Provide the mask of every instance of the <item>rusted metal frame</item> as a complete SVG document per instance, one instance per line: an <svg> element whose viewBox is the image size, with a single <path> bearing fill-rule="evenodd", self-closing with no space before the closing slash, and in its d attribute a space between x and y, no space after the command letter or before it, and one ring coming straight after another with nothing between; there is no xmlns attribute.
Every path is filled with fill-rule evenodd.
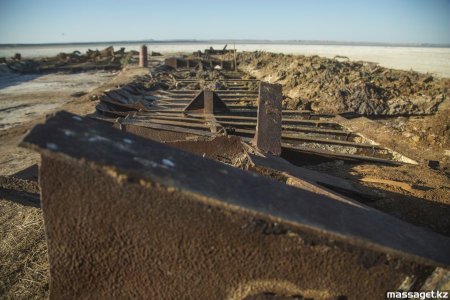
<svg viewBox="0 0 450 300"><path fill-rule="evenodd" d="M150 111L150 109L149 109L142 104L143 103L127 104L111 100L103 99L99 100L104 103L113 107L117 107L122 110L133 111Z"/></svg>
<svg viewBox="0 0 450 300"><path fill-rule="evenodd" d="M166 94L170 95L177 94L175 95L182 94L187 94L191 95L194 94L198 94L201 90L161 90L154 94ZM256 90L224 90L218 89L220 90L214 90L216 93L221 94L256 94L257 96L258 91Z"/></svg>
<svg viewBox="0 0 450 300"><path fill-rule="evenodd" d="M358 137L360 136L356 134L348 131L343 130L329 129L316 128L312 127L307 127L299 125L283 125L283 130L287 131L288 134L291 131L296 132L300 131L301 132L309 132L314 133L325 134L336 135L341 136L347 140Z"/></svg>
<svg viewBox="0 0 450 300"><path fill-rule="evenodd" d="M219 79L218 81L220 81L227 84L226 85L215 90L220 91L235 91L233 90L242 91L255 91L254 87L248 85L248 81L247 83L241 82L243 83L231 82L224 82ZM197 83L199 84L205 81L200 80L196 81L190 80L192 81L177 81L176 80L177 88L181 90L185 90L187 89L187 85L189 85L193 83ZM180 88L184 87L184 89ZM207 81L210 82L212 81Z"/></svg>
<svg viewBox="0 0 450 300"><path fill-rule="evenodd" d="M311 143L331 144L334 145L349 146L358 148L362 148L378 150L386 150L386 149L378 145L366 144L346 141L333 139L324 139L318 138L297 134L290 134L282 133L282 139L285 140L299 141ZM238 133L248 134L251 135L255 133L254 130L235 128L235 132Z"/></svg>
<svg viewBox="0 0 450 300"><path fill-rule="evenodd" d="M111 174L129 174L137 182L152 182L148 187L163 186L170 188L171 194L175 191L183 193L194 201L240 214L250 214L288 227L290 231L305 230L320 236L324 236L356 246L434 266L450 267L450 239L425 229L412 225L368 207L336 201L327 197L292 187L258 175L251 175L244 171L194 155L102 125L97 122L75 116L61 111L43 125L38 125L25 138L21 145L41 152L47 158L56 154L58 158L71 157L72 161L76 160L94 162L96 166L113 166ZM47 203L44 198L44 217L49 217ZM146 162L155 162L151 167ZM208 184L205 184L204 178L208 178ZM170 163L164 163L169 157ZM228 189L222 182L227 182Z"/></svg>
<svg viewBox="0 0 450 300"><path fill-rule="evenodd" d="M227 90L233 91L234 90L238 90L242 89L246 87L245 85L241 85L233 84L233 85L228 87Z"/></svg>
<svg viewBox="0 0 450 300"><path fill-rule="evenodd" d="M183 107L187 107L185 106L191 102L185 101L187 102L173 102L163 101L165 102L161 104L157 102L155 103L154 107L178 107L182 108ZM232 109L245 109L249 107L250 106L235 104L232 103L234 102L227 102L227 107L231 108Z"/></svg>
<svg viewBox="0 0 450 300"><path fill-rule="evenodd" d="M147 112L152 113L171 113L178 114L183 113L183 110L177 109L162 109L155 107L154 108L150 108Z"/></svg>
<svg viewBox="0 0 450 300"><path fill-rule="evenodd" d="M178 94L180 95L164 95L160 96L158 95L154 95L156 96L155 100L160 100L160 99L164 100L183 101L188 101L193 99L191 98L195 96L195 94L191 94L187 95L183 94L184 95ZM223 95L219 93L217 93L221 99L226 100L230 100L239 101L243 100L250 101L248 100L255 101L256 101L256 95Z"/></svg>
<svg viewBox="0 0 450 300"><path fill-rule="evenodd" d="M230 77L234 77L239 79L243 79L242 78L245 74L241 72L237 72L229 70L220 70L220 74L228 78ZM174 72L176 76L181 77L181 79L187 79L182 77L185 75L183 74L183 70L175 70Z"/></svg>
<svg viewBox="0 0 450 300"><path fill-rule="evenodd" d="M171 94L173 95L167 94L157 94L151 95L157 98L155 99L172 99L177 100L175 99L186 100L192 100L192 97L196 96L199 93L194 93L190 94Z"/></svg>
<svg viewBox="0 0 450 300"><path fill-rule="evenodd" d="M197 93L160 93L158 94L152 94L151 96L153 97L164 98L179 99L190 98L194 97ZM257 97L257 95L252 93L237 93L233 94L229 93L221 93L220 90L215 90L216 94L220 96L222 98L242 98L240 97L247 98L253 98Z"/></svg>
<svg viewBox="0 0 450 300"><path fill-rule="evenodd" d="M224 102L232 104L239 108L251 108L255 109L256 107L256 100L254 99L249 99L241 98L239 99L221 99L223 103ZM152 104L157 104L159 100L160 100L175 104L186 104L193 100L187 98L183 99L176 99L166 98L162 98L154 101ZM248 103L246 104L241 104L243 103ZM239 106L243 106L244 107L239 107Z"/></svg>
<svg viewBox="0 0 450 300"><path fill-rule="evenodd" d="M287 118L286 116L293 114L297 117L299 117L298 122L306 122L313 123L326 124L324 123L331 124L338 124L327 121L317 120L309 120L299 119L304 115L309 115L311 111L301 111L283 110L283 120L289 120L287 121L297 122L296 118ZM232 114L216 114L217 119L218 118L238 119L249 120L256 120L256 116L243 116L235 115L233 110ZM253 108L247 110L256 113L257 109Z"/></svg>
<svg viewBox="0 0 450 300"><path fill-rule="evenodd" d="M295 135L300 133L304 134L308 136L315 136L327 139L332 139L350 142L357 142L356 140L360 137L358 134L350 133L337 130L330 130L317 128L297 126L293 127L287 128L283 125L283 133Z"/></svg>
<svg viewBox="0 0 450 300"><path fill-rule="evenodd" d="M200 118L194 118L186 116L180 115L174 116L166 115L152 114L154 115L142 116L135 116L134 119L137 120L144 121L153 119L170 120L178 120L182 121L200 123L204 123L205 121L204 117Z"/></svg>
<svg viewBox="0 0 450 300"><path fill-rule="evenodd" d="M167 58L164 63L176 69L181 70L187 69L188 70L197 67L200 63L204 65L208 66L212 68L216 65L220 65L224 69L233 69L234 67L233 68L234 61L227 61L212 59L194 59L174 58Z"/></svg>
<svg viewBox="0 0 450 300"><path fill-rule="evenodd" d="M136 120L144 121L153 119L168 120L176 120L190 122L197 122L204 123L203 115L195 117L190 117L186 115L173 116L173 114L169 114L168 116L162 115L151 114L149 115L137 115L133 117ZM334 130L315 128L302 127L302 126L291 127L283 125L283 130L288 129L293 129L297 131L306 132L316 133L320 134L339 135L349 136L350 135L356 137L359 136L350 132L338 130ZM214 120L217 125L222 125L245 126L256 126L256 123L246 122L219 121L215 117ZM115 114L119 116L124 116L129 115L129 113L121 112L113 112L105 111L108 113ZM200 119L197 117L201 117Z"/></svg>
<svg viewBox="0 0 450 300"><path fill-rule="evenodd" d="M243 97L235 98L231 98L227 97L223 98L219 96L222 101L241 103L239 102L247 102L252 103L252 105L256 107L256 98L247 98ZM192 96L194 97L177 98L161 97L153 101L152 103L156 103L161 100L166 101L177 103L189 102L192 101L192 98L197 96Z"/></svg>
<svg viewBox="0 0 450 300"><path fill-rule="evenodd" d="M219 82L259 82L259 80L255 79L222 79L212 80L206 79L208 80L200 79L177 79L177 82L192 82L194 83L203 81L206 82L218 81Z"/></svg>
<svg viewBox="0 0 450 300"><path fill-rule="evenodd" d="M349 139L359 137L359 135L347 131L341 130L328 129L324 129L313 127L307 127L300 125L284 125L283 123L282 127L284 131L307 132L322 134L333 135L337 135L342 136L348 141ZM224 121L220 120L219 123L223 125L241 126L245 127L252 126L256 126L256 123L252 122L242 122Z"/></svg>
<svg viewBox="0 0 450 300"><path fill-rule="evenodd" d="M216 91L220 94L253 94L257 95L258 94L258 90L252 89L253 90L248 89L238 90L228 90L224 89L226 90L218 90Z"/></svg>
<svg viewBox="0 0 450 300"><path fill-rule="evenodd" d="M257 96L255 95L233 95L231 96L227 95L223 95L219 94L219 95L223 100L236 101L249 101L256 102L257 100Z"/></svg>
<svg viewBox="0 0 450 300"><path fill-rule="evenodd" d="M147 122L140 124L131 120L124 120L123 123L125 125L135 125L139 124L141 127L153 129L173 132L186 134L199 136L210 137L215 136L209 131L211 130L204 130L194 129L183 127L173 125L150 123Z"/></svg>
<svg viewBox="0 0 450 300"><path fill-rule="evenodd" d="M178 97L180 98L159 97L153 101L155 103L161 100L166 101L177 103L190 102L194 96L192 97L182 97L184 98ZM236 98L222 97L220 98L224 101L231 102L256 102L256 100L257 99L248 97L249 98L244 97Z"/></svg>
<svg viewBox="0 0 450 300"><path fill-rule="evenodd" d="M231 112L226 115L234 115L242 113L249 113L254 114L258 111L257 110L253 108L248 108L244 109L234 109L230 111ZM148 112L156 112L165 113L163 112L172 113L183 113L183 110L173 109L163 110L165 109L160 109L149 107L150 108L145 111ZM291 116L294 115L298 115L299 113L297 112L288 110L286 111L283 110L283 115ZM318 127L323 125L327 123L332 124L338 124L336 123L332 123L328 122L320 123L320 122L316 124ZM301 120L303 121L307 121L316 122L316 120Z"/></svg>
<svg viewBox="0 0 450 300"><path fill-rule="evenodd" d="M282 142L282 148L297 151L301 153L311 154L326 157L350 160L357 161L364 161L369 162L380 163L390 165L404 165L404 162L397 161L390 159L354 154L350 154L339 152L334 152L326 150L315 149L308 147L304 147L299 145L295 145L288 143Z"/></svg>
<svg viewBox="0 0 450 300"><path fill-rule="evenodd" d="M336 128L334 127L343 128L339 124L335 123L331 123L327 121L313 120L306 120L298 118L293 119L291 118L283 118L282 120L283 124L290 124L302 126L307 126L307 125L311 126L320 127L331 127ZM226 121L233 120L245 120L256 121L256 117L249 117L238 115L233 115L233 111L229 114L224 115L216 114L215 117L218 120ZM166 112L167 111L163 110L159 111L143 112L138 112L135 114L143 117L155 115L156 114L161 116L165 115L169 116L173 116L176 111L170 111ZM180 111L179 114L181 116L186 116L194 118L203 118L203 114L184 113ZM307 115L309 112L304 110L303 114ZM316 124L319 123L319 126Z"/></svg>
<svg viewBox="0 0 450 300"><path fill-rule="evenodd" d="M288 134L286 133L281 136L285 140L291 140L309 142L314 143L329 144L347 146L363 148L371 149L376 150L386 150L386 149L379 145L370 144L353 142L343 140L329 139L314 138L297 134Z"/></svg>
<svg viewBox="0 0 450 300"><path fill-rule="evenodd" d="M177 126L182 127L196 128L199 129L199 128L204 129L208 129L211 127L210 126L204 123L203 124L186 122L169 120L159 119L154 118L156 119L148 119L144 121L140 120L135 120L131 119L129 120L136 123L134 124L141 124L150 123L161 124Z"/></svg>
<svg viewBox="0 0 450 300"><path fill-rule="evenodd" d="M339 127L337 128L342 128L339 124L330 122L329 121L313 120L295 119L287 118L283 117L282 120L283 125L299 125L304 126L306 125L318 127L334 128ZM256 121L256 117L237 116L229 115L216 115L217 120L243 120Z"/></svg>
<svg viewBox="0 0 450 300"><path fill-rule="evenodd" d="M351 132L343 130L324 129L313 127L307 127L300 125L286 125L282 125L283 130L301 131L326 134L341 135L349 138L354 134L353 138L354 137L358 136ZM256 126L256 122L244 122L228 121L224 121L223 122L224 118L220 118L220 123L224 125L241 126ZM285 123L284 120L281 122Z"/></svg>
<svg viewBox="0 0 450 300"><path fill-rule="evenodd" d="M333 188L351 194L361 196L362 192L358 190L347 180L334 176L300 167L295 166L280 157L267 154L264 156L259 156L249 153L247 155L253 168L269 170L279 172L288 177L287 184L288 184L311 191L315 193L322 194L339 201L343 201L349 203L355 203L360 206L362 204L337 192L328 188Z"/></svg>
<svg viewBox="0 0 450 300"><path fill-rule="evenodd" d="M158 116L165 117L163 116L172 117L179 117L183 118L186 117L190 118L191 117L190 115L183 112L176 113L174 112L167 112L163 110L164 111L157 112L159 111L151 112L142 112L144 113L138 112L136 115L136 117L144 119L146 118L150 118L154 116Z"/></svg>

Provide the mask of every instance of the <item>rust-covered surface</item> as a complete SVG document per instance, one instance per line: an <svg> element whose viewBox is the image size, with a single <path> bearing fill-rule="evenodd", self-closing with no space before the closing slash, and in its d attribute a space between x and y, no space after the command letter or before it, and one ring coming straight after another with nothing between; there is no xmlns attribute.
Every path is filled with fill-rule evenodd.
<svg viewBox="0 0 450 300"><path fill-rule="evenodd" d="M140 47L139 60L139 66L142 67L148 67L148 57L147 46L143 45Z"/></svg>
<svg viewBox="0 0 450 300"><path fill-rule="evenodd" d="M227 70L234 70L234 61L228 60L213 59L203 58L194 58L174 57L170 57L165 59L165 64L175 69L198 68L211 70L218 66L222 69Z"/></svg>
<svg viewBox="0 0 450 300"><path fill-rule="evenodd" d="M205 89L195 96L193 100L188 104L184 110L184 112L201 113L207 115L218 113L225 113L230 112L226 105L214 91L207 89Z"/></svg>
<svg viewBox="0 0 450 300"><path fill-rule="evenodd" d="M258 106L257 117L256 131L254 139L257 148L267 153L271 153L277 155L281 154L282 119L282 86L279 84L273 84L265 82L261 82L259 88Z"/></svg>
<svg viewBox="0 0 450 300"><path fill-rule="evenodd" d="M449 266L449 239L424 229L413 226L363 205L343 202L297 188L133 135L85 118L62 112L32 130L22 144L41 152L40 182L42 193L42 202L49 248L52 299L106 298L201 299L239 299L265 292L283 295L300 295L316 299L337 299L340 295L352 299L379 299L387 289L397 289L406 277L419 278L431 270L427 266Z"/></svg>
<svg viewBox="0 0 450 300"><path fill-rule="evenodd" d="M178 58L166 58L166 64L151 69L151 76L139 78L134 82L115 90L107 91L99 97L100 101L96 107L96 113L93 117L105 121L154 129L185 133L186 129L202 132L206 135L211 133L224 132L229 135L239 136L245 139L255 139L263 152L271 152L293 161L301 157L318 157L322 159L339 159L390 164L417 163L370 140L355 132L351 132L336 122L333 116L319 115L309 110L300 110L282 109L281 92L276 88L266 89L272 84L261 82L238 71L222 70L206 70L198 64L184 60L184 67L175 69L167 67L177 63ZM264 100L262 105L258 104L260 99ZM280 109L281 115L274 113ZM264 93L259 96L260 90Z"/></svg>

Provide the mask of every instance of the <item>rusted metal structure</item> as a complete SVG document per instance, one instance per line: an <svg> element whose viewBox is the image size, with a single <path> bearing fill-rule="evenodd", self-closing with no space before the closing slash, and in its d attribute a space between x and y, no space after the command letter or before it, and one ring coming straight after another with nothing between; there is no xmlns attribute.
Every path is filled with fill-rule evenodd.
<svg viewBox="0 0 450 300"><path fill-rule="evenodd" d="M235 49L231 50L232 49L227 49L228 45L227 44L221 49L215 49L212 47L207 48L209 49L205 49L203 53L199 50L195 52L192 53L193 56L199 56L197 57L205 56L207 57L213 55L222 55L235 52Z"/></svg>
<svg viewBox="0 0 450 300"><path fill-rule="evenodd" d="M139 60L139 66L142 67L148 67L148 59L147 46L143 45L140 47Z"/></svg>
<svg viewBox="0 0 450 300"><path fill-rule="evenodd" d="M183 148L196 153L187 140L172 147L121 131L93 120L62 112L36 127L25 139L23 145L41 152L40 180L42 203L49 249L51 280L51 299L107 298L200 299L242 299L267 293L292 297L304 297L316 299L379 299L387 290L415 288L437 266L449 267L450 263L450 239L404 222L361 204L345 199L293 187L272 179L177 149ZM254 165L283 165L267 156L257 155ZM225 145L237 142L232 137L221 141ZM295 176L295 166L283 167ZM231 148L221 147L220 152L231 152Z"/></svg>
<svg viewBox="0 0 450 300"><path fill-rule="evenodd" d="M408 160L398 154L345 129L328 116L317 115L310 111L283 110L281 86L246 77L239 72L224 70L207 72L215 78L200 78L202 69L188 60L182 63L168 59L175 71L157 73L101 95L95 116L83 117L61 112L32 130L21 144L41 153L40 181L43 209L49 249L52 299L105 298L204 299L262 299L269 294L286 299L379 299L388 290L414 290L421 286L435 267L450 267L450 239L430 231L409 224L355 201L356 196L368 196L347 180L297 166L297 160L305 156L399 164ZM160 77L157 87L146 88L145 82Z"/></svg>
<svg viewBox="0 0 450 300"><path fill-rule="evenodd" d="M256 130L254 140L257 148L260 149L266 153L270 153L280 155L281 153L282 120L281 111L282 113L282 87L278 84L272 84L261 82L259 89L258 105Z"/></svg>
<svg viewBox="0 0 450 300"><path fill-rule="evenodd" d="M174 57L170 57L165 59L165 64L175 69L179 69L200 68L208 70L211 70L215 68L219 68L222 70L234 70L234 61L230 60L209 59L203 58L190 58Z"/></svg>
<svg viewBox="0 0 450 300"><path fill-rule="evenodd" d="M106 93L101 97L97 110L98 114L96 118L109 122L122 124L122 128L133 127L141 127L138 131L142 133L154 129L185 133L189 131L196 136L208 136L217 129L247 139L252 139L255 135L257 124L257 115L260 80L248 78L243 79L243 73L231 71L221 71L218 79L182 78L181 75L188 65L184 66L173 73L175 88L148 91L133 85L123 87ZM308 155L314 159L333 158L348 160L358 160L390 164L415 163L414 161L346 129L336 122L332 116L319 115L307 110L294 110L282 109L282 128L281 138L282 156L292 161L303 155ZM211 127L211 118L207 118L202 114L183 111L185 107L203 90L197 88L202 84L215 86L210 88L226 105L229 111L214 114L214 122L216 126ZM133 97L133 93L143 95L138 101ZM196 89L189 88L196 85Z"/></svg>

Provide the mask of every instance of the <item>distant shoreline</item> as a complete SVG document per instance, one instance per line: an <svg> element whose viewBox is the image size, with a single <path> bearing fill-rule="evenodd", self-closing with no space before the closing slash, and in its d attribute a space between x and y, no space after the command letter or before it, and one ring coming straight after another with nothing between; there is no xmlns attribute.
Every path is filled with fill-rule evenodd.
<svg viewBox="0 0 450 300"><path fill-rule="evenodd" d="M304 55L308 56L317 55L322 57L333 58L337 56L345 56L354 61L364 61L375 62L385 67L403 70L412 70L423 73L430 73L436 76L450 78L450 47L401 46L384 46L379 44L375 46L350 44L346 45L322 44L322 45L294 43L266 43L262 41L250 43L245 43L236 40L236 49L240 52L249 52L260 51L276 53L282 53L288 55ZM0 57L12 57L19 52L23 58L38 58L55 56L62 52L69 53L76 51L85 52L89 50L102 49L112 45L116 50L121 47L131 50L139 51L140 45L146 44L150 51L173 55L187 54L213 47L221 50L227 43L230 50L234 47L233 43L215 40L207 42L172 41L168 42L150 41L118 42L87 43L45 44L34 44L27 46L20 45L0 47Z"/></svg>
<svg viewBox="0 0 450 300"><path fill-rule="evenodd" d="M238 45L243 44L291 45L325 45L348 46L395 47L442 48L450 48L450 44L415 43L392 43L370 42L350 42L328 41L315 41L293 40L141 40L139 41L118 41L84 42L62 43L16 43L0 44L0 48L12 48L35 47L50 47L73 46L82 46L111 45L109 44L118 45L163 44L200 44L223 45L228 44L230 47L234 43Z"/></svg>

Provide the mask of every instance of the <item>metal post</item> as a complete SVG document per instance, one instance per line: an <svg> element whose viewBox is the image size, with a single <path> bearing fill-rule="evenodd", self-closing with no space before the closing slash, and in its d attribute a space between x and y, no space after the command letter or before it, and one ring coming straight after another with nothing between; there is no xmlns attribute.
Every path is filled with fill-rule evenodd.
<svg viewBox="0 0 450 300"><path fill-rule="evenodd" d="M279 84L272 84L265 82L260 82L258 102L257 122L256 131L254 139L257 148L267 153L271 153L275 155L281 155L281 136L282 124L281 120L282 114L282 86Z"/></svg>
<svg viewBox="0 0 450 300"><path fill-rule="evenodd" d="M139 66L142 67L148 67L147 47L144 45L142 45L140 49Z"/></svg>
<svg viewBox="0 0 450 300"><path fill-rule="evenodd" d="M235 42L234 44L233 42L234 54L234 71L238 70L237 69L236 54Z"/></svg>

